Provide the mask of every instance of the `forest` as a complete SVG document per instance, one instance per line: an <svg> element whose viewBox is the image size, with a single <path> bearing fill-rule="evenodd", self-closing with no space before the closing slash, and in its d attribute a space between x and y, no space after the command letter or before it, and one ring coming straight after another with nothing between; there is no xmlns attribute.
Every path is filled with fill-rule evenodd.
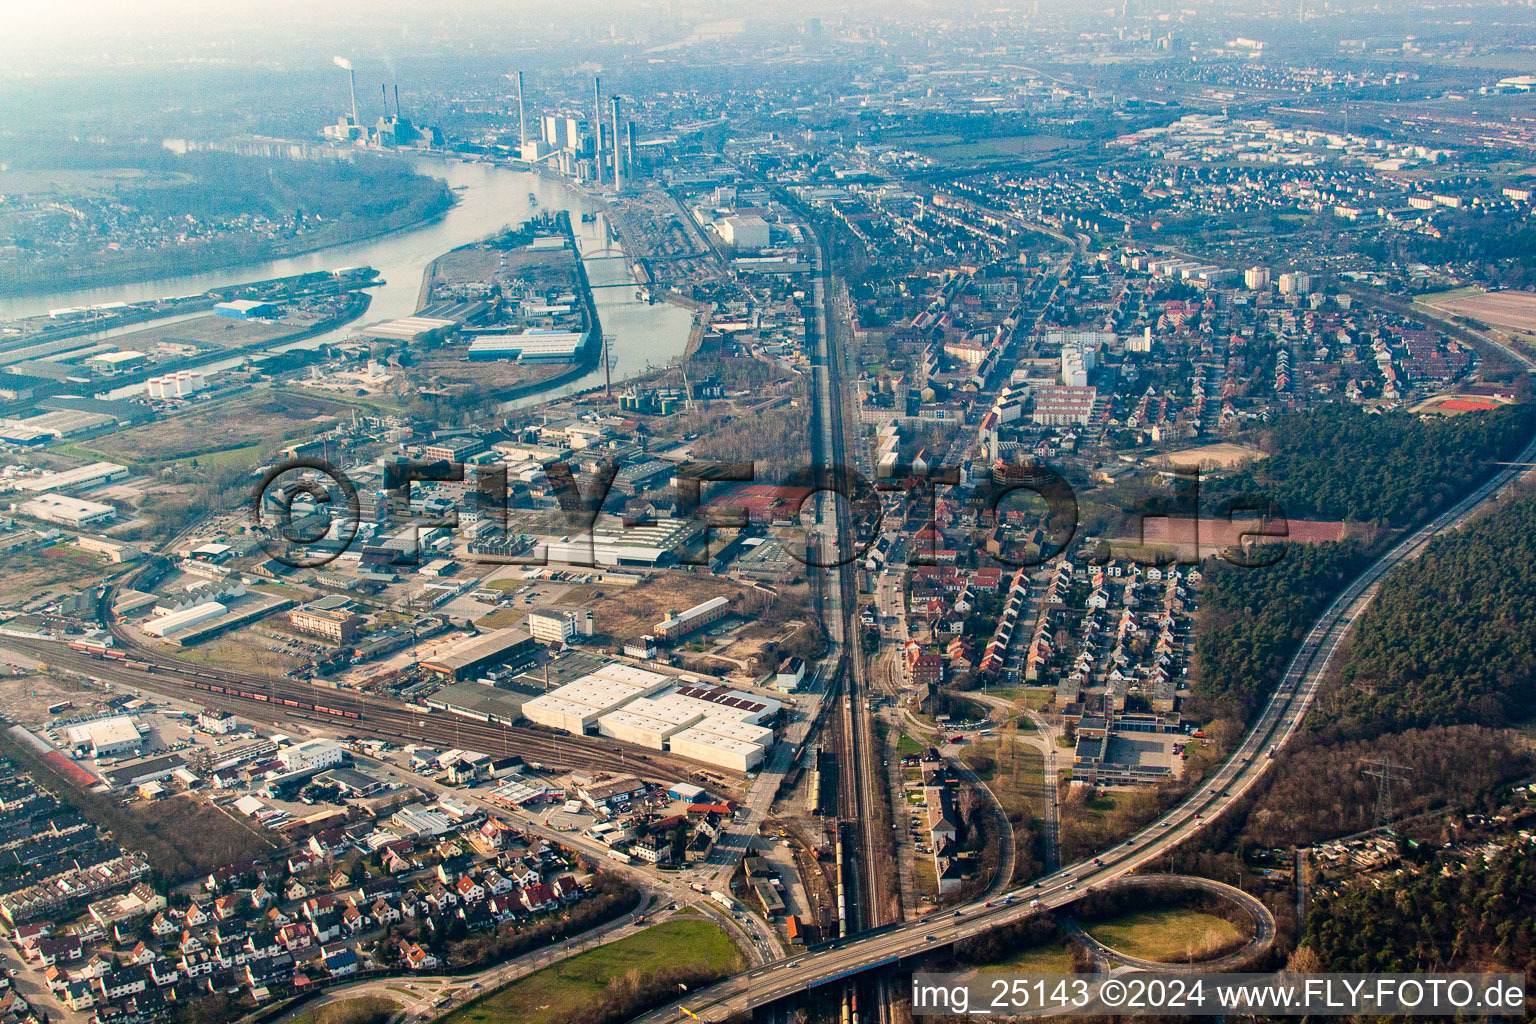
<svg viewBox="0 0 1536 1024"><path fill-rule="evenodd" d="M1276 501L1287 516L1403 526L1418 522L1462 496L1471 485L1491 475L1497 461L1512 457L1536 427L1536 406L1520 405L1450 418L1423 418L1404 412L1370 413L1351 405L1333 403L1276 418L1263 442L1269 456L1228 477L1205 485L1207 507L1217 507L1225 497L1256 493Z"/></svg>
<svg viewBox="0 0 1536 1024"><path fill-rule="evenodd" d="M1374 739L1329 743L1303 733L1260 783L1251 812L1214 825L1247 847L1302 846L1373 828L1378 779L1362 774L1369 761L1390 761L1405 768L1410 782L1397 784L1392 793L1396 815L1404 819L1433 810L1459 806L1465 799L1533 769L1530 749L1513 730L1494 730L1470 725L1411 730Z"/></svg>
<svg viewBox="0 0 1536 1024"><path fill-rule="evenodd" d="M1324 738L1369 737L1410 728L1467 723L1501 727L1530 717L1536 690L1536 494L1528 494L1431 543L1420 558L1396 570L1383 583L1377 598L1359 622L1345 659L1328 682L1311 721Z"/></svg>
<svg viewBox="0 0 1536 1024"><path fill-rule="evenodd" d="M1289 545L1282 559L1261 568L1248 568L1217 559L1209 561L1204 571L1204 592L1196 623L1195 662L1187 713L1198 721L1224 719L1241 724L1248 718L1282 674L1287 661L1311 623L1341 587L1368 564L1369 556L1357 543L1345 542L1319 545ZM1268 561L1271 545L1262 545L1251 552L1257 563Z"/></svg>
<svg viewBox="0 0 1536 1024"><path fill-rule="evenodd" d="M1290 969L1345 972L1478 970L1528 973L1536 967L1536 861L1511 848L1485 861L1476 857L1463 871L1454 863L1446 871L1430 870L1382 880L1381 886L1358 886L1334 898L1320 897L1309 916L1302 946L1292 958Z"/></svg>

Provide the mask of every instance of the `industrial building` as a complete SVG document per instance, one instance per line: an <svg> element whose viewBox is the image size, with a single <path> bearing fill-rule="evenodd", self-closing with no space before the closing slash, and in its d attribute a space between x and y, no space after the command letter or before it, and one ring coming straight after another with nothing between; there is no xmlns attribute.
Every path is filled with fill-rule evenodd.
<svg viewBox="0 0 1536 1024"><path fill-rule="evenodd" d="M515 360L522 362L567 362L577 360L588 340L588 331L574 331L530 329L516 334L479 335L471 341L467 354L470 361Z"/></svg>
<svg viewBox="0 0 1536 1024"><path fill-rule="evenodd" d="M717 226L721 239L736 251L758 251L768 246L770 241L770 227L763 218L753 215L726 217L718 222Z"/></svg>
<svg viewBox="0 0 1536 1024"><path fill-rule="evenodd" d="M524 703L522 713L529 721L578 735L585 735L594 727L600 718L638 698L652 695L670 684L669 677L626 666L608 664L597 672L581 677L566 685Z"/></svg>
<svg viewBox="0 0 1536 1024"><path fill-rule="evenodd" d="M218 303L213 308L214 315L228 318L249 320L277 316L281 308L275 303L257 300L246 300L242 299Z"/></svg>
<svg viewBox="0 0 1536 1024"><path fill-rule="evenodd" d="M43 494L35 498L17 505L15 511L22 515L71 527L77 528L111 519L116 513L114 506L53 494Z"/></svg>
<svg viewBox="0 0 1536 1024"><path fill-rule="evenodd" d="M46 474L33 478L23 478L16 481L17 486L23 490L38 493L56 491L85 490L127 478L129 474L127 467L107 462L95 462L65 470Z"/></svg>
<svg viewBox="0 0 1536 1024"><path fill-rule="evenodd" d="M549 562L583 566L622 565L653 566L668 563L696 531L696 525L689 519L663 519L649 524L626 527L617 517L603 514L587 533L549 539L546 543L546 557Z"/></svg>
<svg viewBox="0 0 1536 1024"><path fill-rule="evenodd" d="M315 771L341 763L344 759L344 749L335 741L324 739L313 739L279 750L275 758L290 772Z"/></svg>
<svg viewBox="0 0 1536 1024"><path fill-rule="evenodd" d="M450 684L423 699L427 706L482 721L513 725L522 717L521 707L525 699L517 692L498 688L473 681Z"/></svg>
<svg viewBox="0 0 1536 1024"><path fill-rule="evenodd" d="M154 637L166 638L226 614L228 610L226 605L217 601L208 601L150 620L143 625L142 629L145 634Z"/></svg>
<svg viewBox="0 0 1536 1024"><path fill-rule="evenodd" d="M147 360L148 356L143 352L132 350L113 350L97 353L86 358L84 362L106 372L113 372L125 369Z"/></svg>
<svg viewBox="0 0 1536 1024"><path fill-rule="evenodd" d="M348 643L360 633L362 620L359 616L346 610L347 598L336 594L293 609L289 613L290 625L301 632L325 638L339 644Z"/></svg>
<svg viewBox="0 0 1536 1024"><path fill-rule="evenodd" d="M521 630L506 628L460 641L445 652L423 662L422 667L427 671L449 681L457 681L473 677L489 669L503 666L518 669L531 665L537 657L537 644L531 635Z"/></svg>
<svg viewBox="0 0 1536 1024"><path fill-rule="evenodd" d="M670 737L700 722L704 717L703 713L696 710L647 698L640 698L596 720L599 734L620 741L657 750L665 750Z"/></svg>
<svg viewBox="0 0 1536 1024"><path fill-rule="evenodd" d="M782 706L778 701L723 687L688 682L678 687L679 679L614 662L549 693L523 703L523 714L529 721L576 734L596 733L618 741L655 750L669 750L699 761L738 771L751 771L775 741L772 728L762 723L771 721Z"/></svg>
<svg viewBox="0 0 1536 1024"><path fill-rule="evenodd" d="M680 732L670 738L671 753L740 772L751 771L761 764L768 748L756 742L725 735L708 727L709 723L717 720L706 720L700 725Z"/></svg>
<svg viewBox="0 0 1536 1024"><path fill-rule="evenodd" d="M363 329L361 333L371 338L397 340L410 342L436 340L444 337L456 331L460 325L456 320L413 316L377 323Z"/></svg>
<svg viewBox="0 0 1536 1024"><path fill-rule="evenodd" d="M67 730L67 739L75 747L89 747L91 757L95 758L114 757L140 749L143 742L142 736L135 720L127 715L93 721L72 727Z"/></svg>
<svg viewBox="0 0 1536 1024"><path fill-rule="evenodd" d="M535 640L549 644L569 642L578 635L591 637L595 631L593 612L589 609L570 610L566 609L547 609L530 612L527 619L527 629Z"/></svg>
<svg viewBox="0 0 1536 1024"><path fill-rule="evenodd" d="M724 597L718 597L702 603L680 613L672 614L657 624L653 632L661 641L668 642L678 639L719 620L729 613L729 600Z"/></svg>

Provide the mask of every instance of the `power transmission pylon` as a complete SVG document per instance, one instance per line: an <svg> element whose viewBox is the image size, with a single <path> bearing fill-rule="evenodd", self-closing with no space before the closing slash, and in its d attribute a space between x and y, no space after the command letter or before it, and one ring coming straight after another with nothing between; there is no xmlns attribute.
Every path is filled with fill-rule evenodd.
<svg viewBox="0 0 1536 1024"><path fill-rule="evenodd" d="M1361 770L1363 774L1377 779L1377 796L1374 813L1374 829L1391 832L1391 826L1394 816L1393 810L1392 785L1394 781L1406 781L1412 770L1406 766L1385 760L1367 760L1365 768Z"/></svg>

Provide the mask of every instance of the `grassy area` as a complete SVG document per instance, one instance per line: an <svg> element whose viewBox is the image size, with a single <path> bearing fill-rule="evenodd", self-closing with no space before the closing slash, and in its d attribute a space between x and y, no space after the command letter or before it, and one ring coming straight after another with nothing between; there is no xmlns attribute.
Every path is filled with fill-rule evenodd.
<svg viewBox="0 0 1536 1024"><path fill-rule="evenodd" d="M590 1008L595 1010L609 982L633 972L645 973L702 961L721 973L735 972L743 965L740 954L726 933L708 920L679 920L674 918L630 937L581 954L525 977L448 1016L445 1024L501 1024L510 1020L522 1024L536 1024Z"/></svg>
<svg viewBox="0 0 1536 1024"><path fill-rule="evenodd" d="M936 869L932 855L914 851L913 858L915 879L920 895L926 895L936 901L939 897L939 893Z"/></svg>
<svg viewBox="0 0 1536 1024"><path fill-rule="evenodd" d="M982 969L982 973L1071 973L1073 965L1071 954L1064 945L1054 944L1049 945L1026 947L1018 950L1011 956L1001 962L985 965Z"/></svg>
<svg viewBox="0 0 1536 1024"><path fill-rule="evenodd" d="M100 556L84 551L72 545L58 545L38 550L8 552L5 557L5 572L0 577L0 605L24 602L40 596L52 587L83 589L92 585L105 574L108 565Z"/></svg>
<svg viewBox="0 0 1536 1024"><path fill-rule="evenodd" d="M1235 949L1247 941L1247 937L1235 924L1221 917L1185 908L1163 908L1132 913L1103 922L1085 925L1086 930L1094 939L1124 954L1141 959L1170 963L1207 960Z"/></svg>
<svg viewBox="0 0 1536 1024"><path fill-rule="evenodd" d="M177 461L195 461L200 468L254 465L287 441L306 438L335 424L343 407L330 399L297 394L276 389L261 389L204 404L197 404L180 413L163 417L156 422L120 431L76 445L77 449L111 461L126 462L146 468Z"/></svg>
<svg viewBox="0 0 1536 1024"><path fill-rule="evenodd" d="M968 745L961 751L960 758L992 791L1010 819L1016 821L1043 814L1043 756L1037 749L1011 736L1006 736Z"/></svg>
<svg viewBox="0 0 1536 1024"><path fill-rule="evenodd" d="M498 607L476 621L476 626L482 630L497 629L515 626L527 616L530 608Z"/></svg>
<svg viewBox="0 0 1536 1024"><path fill-rule="evenodd" d="M214 639L193 647L167 648L175 657L188 663L239 672L270 673L280 675L298 666L299 660L284 653L267 650L268 642L262 637L243 630L227 637Z"/></svg>
<svg viewBox="0 0 1536 1024"><path fill-rule="evenodd" d="M896 744L896 753L899 758L904 758L921 754L926 749L925 745L920 743L905 733L901 733Z"/></svg>
<svg viewBox="0 0 1536 1024"><path fill-rule="evenodd" d="M1414 297L1414 302L1428 305L1438 302L1469 297L1483 293L1484 289L1474 286L1468 286L1433 292L1426 292Z"/></svg>
<svg viewBox="0 0 1536 1024"><path fill-rule="evenodd" d="M353 999L339 1000L318 1007L303 1014L295 1019L293 1024L382 1024L401 1008L396 1001L381 997L360 997Z"/></svg>

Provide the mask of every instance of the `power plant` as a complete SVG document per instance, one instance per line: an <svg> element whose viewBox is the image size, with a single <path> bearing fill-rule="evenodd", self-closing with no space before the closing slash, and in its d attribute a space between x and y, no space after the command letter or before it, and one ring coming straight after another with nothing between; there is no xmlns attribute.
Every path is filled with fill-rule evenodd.
<svg viewBox="0 0 1536 1024"><path fill-rule="evenodd" d="M611 95L606 111L603 104L600 76L594 76L592 82L592 113L584 117L570 107L550 109L534 117L534 133L529 132L523 71L516 71L504 76L517 84L518 142L515 155L528 165L544 165L576 180L601 186L610 180L617 191L632 184L636 162L636 129L634 121L624 121L621 97Z"/></svg>
<svg viewBox="0 0 1536 1024"><path fill-rule="evenodd" d="M402 115L398 84L393 84L394 112L390 112L390 85L381 82L383 112L371 129L360 123L355 84L355 66L347 57L335 56L332 64L348 72L349 84L350 114L342 114L335 123L322 126L321 134L327 141L383 149L433 149L442 146L442 132L434 126L417 125Z"/></svg>

